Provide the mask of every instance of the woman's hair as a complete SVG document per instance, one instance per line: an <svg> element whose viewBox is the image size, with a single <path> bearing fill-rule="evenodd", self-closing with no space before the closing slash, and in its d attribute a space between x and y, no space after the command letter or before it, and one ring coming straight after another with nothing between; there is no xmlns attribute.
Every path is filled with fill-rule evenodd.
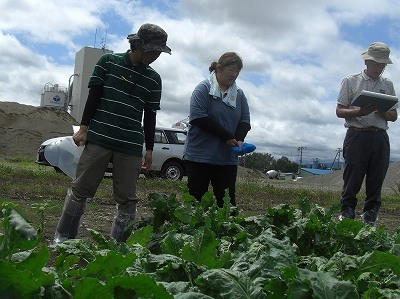
<svg viewBox="0 0 400 299"><path fill-rule="evenodd" d="M242 60L240 56L234 52L226 52L219 58L218 62L212 62L209 68L210 73L216 70L218 64L223 68L228 67L233 65L238 67L240 71L243 67L243 63Z"/></svg>

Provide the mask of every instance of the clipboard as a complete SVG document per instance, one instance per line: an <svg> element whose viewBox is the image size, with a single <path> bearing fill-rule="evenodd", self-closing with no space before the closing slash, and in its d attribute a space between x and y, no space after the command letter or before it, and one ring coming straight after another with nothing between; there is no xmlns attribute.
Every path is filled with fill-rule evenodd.
<svg viewBox="0 0 400 299"><path fill-rule="evenodd" d="M374 106L378 107L378 109L386 112L391 109L394 105L398 103L398 97L381 93L374 92L368 91L363 90L359 96L354 100L352 101L351 106L365 107L368 106Z"/></svg>

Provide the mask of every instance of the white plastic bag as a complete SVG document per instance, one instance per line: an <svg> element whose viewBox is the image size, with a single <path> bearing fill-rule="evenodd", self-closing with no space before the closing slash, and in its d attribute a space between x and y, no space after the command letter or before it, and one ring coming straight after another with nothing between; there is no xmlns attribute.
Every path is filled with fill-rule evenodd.
<svg viewBox="0 0 400 299"><path fill-rule="evenodd" d="M69 136L64 139L50 144L46 146L45 150L44 155L46 159L52 166L60 168L64 173L73 179L75 179L76 175L76 168L83 150L84 146L78 146L73 142L72 136Z"/></svg>

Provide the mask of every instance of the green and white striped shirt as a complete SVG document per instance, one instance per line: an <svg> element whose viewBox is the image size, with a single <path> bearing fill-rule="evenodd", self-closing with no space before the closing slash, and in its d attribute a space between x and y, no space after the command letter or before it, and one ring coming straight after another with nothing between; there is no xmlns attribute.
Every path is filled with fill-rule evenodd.
<svg viewBox="0 0 400 299"><path fill-rule="evenodd" d="M113 150L141 157L143 149L144 135L142 125L143 109L160 110L160 104L162 84L161 78L155 70L149 66L142 65L138 66L133 66L129 58L128 52L125 53L105 54L100 58L95 67L89 82L89 87L97 85L103 85L103 91L100 102L94 117L90 122L87 135L88 142Z"/></svg>

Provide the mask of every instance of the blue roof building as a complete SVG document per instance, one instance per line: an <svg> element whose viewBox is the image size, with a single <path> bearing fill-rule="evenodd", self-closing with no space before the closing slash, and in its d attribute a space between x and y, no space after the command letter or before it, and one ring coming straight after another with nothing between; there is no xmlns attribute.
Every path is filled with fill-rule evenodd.
<svg viewBox="0 0 400 299"><path fill-rule="evenodd" d="M306 168L300 168L300 172L299 175L300 177L304 177L314 175L318 175L327 174L332 172L332 170L328 169L324 169Z"/></svg>

